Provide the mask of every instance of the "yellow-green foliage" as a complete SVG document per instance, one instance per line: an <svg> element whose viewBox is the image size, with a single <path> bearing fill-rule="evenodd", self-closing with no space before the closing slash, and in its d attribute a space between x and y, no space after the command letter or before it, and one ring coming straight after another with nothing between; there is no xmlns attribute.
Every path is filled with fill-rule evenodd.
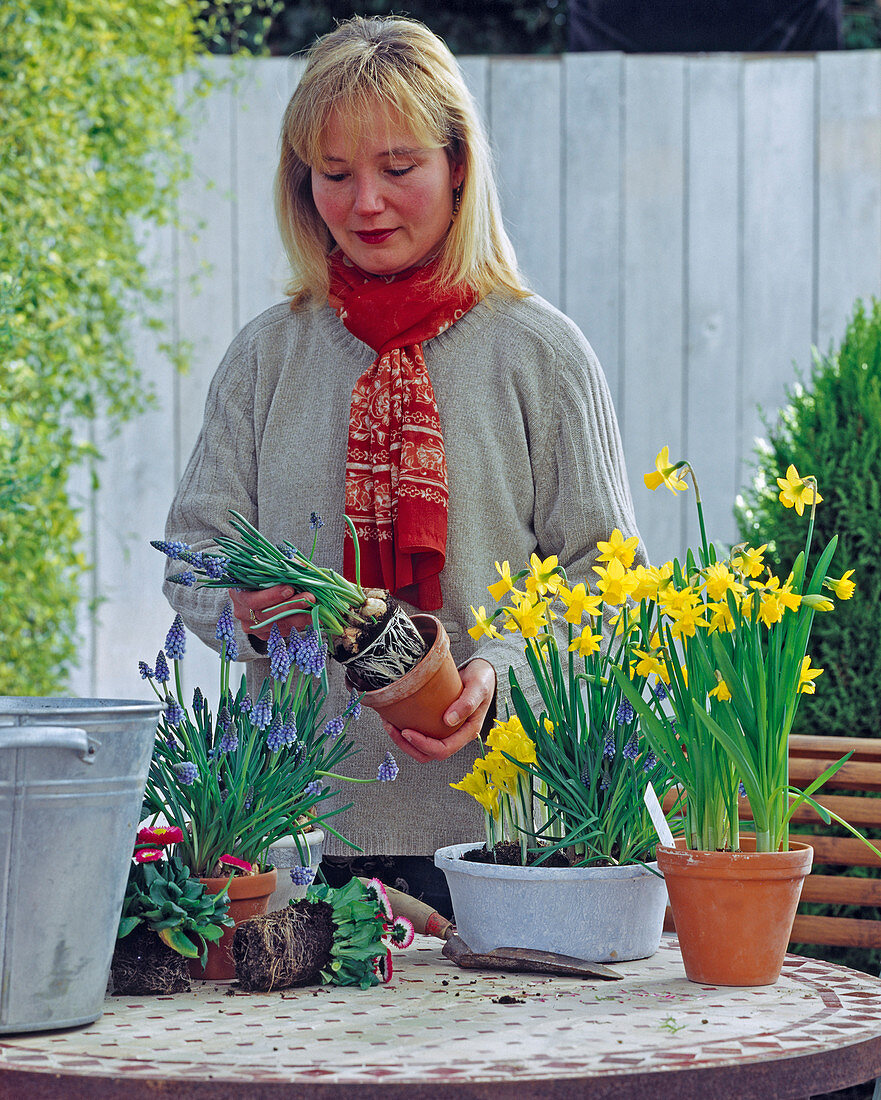
<svg viewBox="0 0 881 1100"><path fill-rule="evenodd" d="M75 652L74 623L84 561L78 554L79 522L66 493L70 470L88 450L75 441L86 437L86 423L99 414L118 421L143 407L146 397L127 342L133 315L147 319L156 294L138 254L138 224L167 221L174 211L174 196L184 168L180 152L182 123L175 77L193 62L199 50L194 30L195 0L6 0L0 9L0 384L0 693L48 693L60 689Z"/></svg>

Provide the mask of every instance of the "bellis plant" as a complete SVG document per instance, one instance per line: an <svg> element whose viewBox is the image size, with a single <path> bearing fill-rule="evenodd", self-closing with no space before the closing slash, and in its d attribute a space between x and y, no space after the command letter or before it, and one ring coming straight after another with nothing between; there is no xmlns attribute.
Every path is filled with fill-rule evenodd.
<svg viewBox="0 0 881 1100"><path fill-rule="evenodd" d="M488 588L492 598L508 602L488 615L484 608L472 609L477 623L470 631L473 637L502 637L499 627L517 633L523 640L531 684L521 683L513 667L509 674L514 715L496 724L470 774L453 786L473 795L484 808L488 849L502 839L520 840L522 862L526 863L528 845L542 842L535 862L541 863L561 849L575 865L633 864L651 859L657 836L643 798L650 783L662 800L672 778L642 734L641 723L610 670L616 664L636 659L629 599L650 574L643 566L633 567L637 539L615 530L608 541L599 542L593 579L571 584L553 556L543 560L533 554L528 567L512 576L509 563L495 564L501 579ZM635 674L640 691L655 677L653 667Z"/></svg>
<svg viewBox="0 0 881 1100"><path fill-rule="evenodd" d="M219 705L214 715L200 687L193 690L190 708L183 706L182 667L187 637L180 616L176 617L153 668L141 660L140 673L164 704L145 792L144 815L155 822L161 818L182 834L176 849L186 865L202 878L258 870L269 846L285 836L294 835L302 864L310 862L301 830L318 825L345 840L327 821L352 805L324 808L339 782L379 782L395 780L398 766L388 753L380 764L376 780L355 779L338 774L337 767L357 750L348 730L360 711L359 699L354 694L343 713L329 718L324 712L326 698L325 647L320 631L312 629L284 640L274 625L268 644L271 670L254 701L248 693L244 676L236 692L229 686L230 663L237 658L231 604L227 604L218 621L216 636L221 643Z"/></svg>
<svg viewBox="0 0 881 1100"><path fill-rule="evenodd" d="M226 927L233 926L233 920L228 916L229 900L226 890L211 895L183 861L177 847L185 838L180 827L146 827L139 831L123 903L117 936L121 941L142 924L155 933L170 949L187 958L199 958L204 965L207 955L207 943L220 941Z"/></svg>
<svg viewBox="0 0 881 1100"><path fill-rule="evenodd" d="M859 837L847 823L818 805L812 796L848 758L848 753L802 792L791 786L788 773L789 735L801 695L813 692L822 668L813 668L807 651L814 614L834 611L834 599L849 599L855 591L850 569L837 579L830 572L838 537L833 536L812 565L810 561L815 507L822 501L815 479L790 466L778 482L780 504L806 516L805 544L786 576L774 576L764 561L766 546L737 545L726 555L707 541L700 494L692 466L685 460L672 462L665 446L644 481L651 490L664 485L675 494L687 488L689 478L694 488L701 535L700 548L651 571L651 581L631 589L635 643L629 656L613 670L615 680L639 718L650 747L673 774L685 796L685 834L688 848L739 850L739 796L746 796L754 819L757 852L787 849L789 821L800 804L809 803L827 824L832 816ZM640 677L650 670L664 686L665 702L659 709L656 697L647 698Z"/></svg>

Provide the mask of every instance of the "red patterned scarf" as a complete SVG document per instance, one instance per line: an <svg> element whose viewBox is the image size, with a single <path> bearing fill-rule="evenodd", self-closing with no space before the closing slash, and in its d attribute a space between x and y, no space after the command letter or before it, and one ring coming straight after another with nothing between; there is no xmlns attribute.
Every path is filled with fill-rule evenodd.
<svg viewBox="0 0 881 1100"><path fill-rule="evenodd" d="M476 294L466 286L441 295L425 292L431 265L390 277L367 275L337 251L330 259L330 301L347 329L377 352L377 358L356 383L352 395L346 470L345 511L355 525L360 545L362 585L382 587L426 612L442 607L439 575L445 563L448 499L446 460L438 409L424 359L422 343L446 330L476 303ZM353 580L355 563L353 539L346 532L343 574Z"/></svg>

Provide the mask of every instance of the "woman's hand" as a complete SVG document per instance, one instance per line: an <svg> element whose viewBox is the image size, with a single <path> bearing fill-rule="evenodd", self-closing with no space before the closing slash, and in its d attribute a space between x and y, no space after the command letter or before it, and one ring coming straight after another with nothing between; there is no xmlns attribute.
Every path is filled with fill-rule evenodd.
<svg viewBox="0 0 881 1100"><path fill-rule="evenodd" d="M464 690L445 712L443 720L452 726L464 718L464 723L447 737L442 739L431 737L412 729L400 730L389 723L383 722L386 731L397 746L404 752L419 762L438 761L447 759L468 743L477 738L496 690L496 675L494 667L484 659L476 658L460 671Z"/></svg>
<svg viewBox="0 0 881 1100"><path fill-rule="evenodd" d="M230 589L233 612L246 634L251 634L264 641L268 640L273 624L261 625L265 618L270 618L280 610L269 612L268 609L287 603L290 608L290 614L276 622L283 637L287 637L292 630L301 631L307 629L311 622L311 607L316 598L310 593L295 594L291 586L279 585L263 590L253 591Z"/></svg>

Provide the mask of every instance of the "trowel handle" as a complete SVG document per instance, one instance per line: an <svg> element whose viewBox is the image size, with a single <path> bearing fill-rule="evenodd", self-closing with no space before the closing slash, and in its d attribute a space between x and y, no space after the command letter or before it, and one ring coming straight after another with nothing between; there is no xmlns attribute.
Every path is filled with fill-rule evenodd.
<svg viewBox="0 0 881 1100"><path fill-rule="evenodd" d="M48 748L69 749L75 751L83 762L93 763L98 742L91 739L83 728L54 725L17 726L0 726L0 749L36 748Z"/></svg>
<svg viewBox="0 0 881 1100"><path fill-rule="evenodd" d="M412 923L416 932L434 937L446 941L455 931L453 924L430 906L407 894L385 885L385 890L395 915L408 918ZM362 877L360 881L366 885L370 881Z"/></svg>

